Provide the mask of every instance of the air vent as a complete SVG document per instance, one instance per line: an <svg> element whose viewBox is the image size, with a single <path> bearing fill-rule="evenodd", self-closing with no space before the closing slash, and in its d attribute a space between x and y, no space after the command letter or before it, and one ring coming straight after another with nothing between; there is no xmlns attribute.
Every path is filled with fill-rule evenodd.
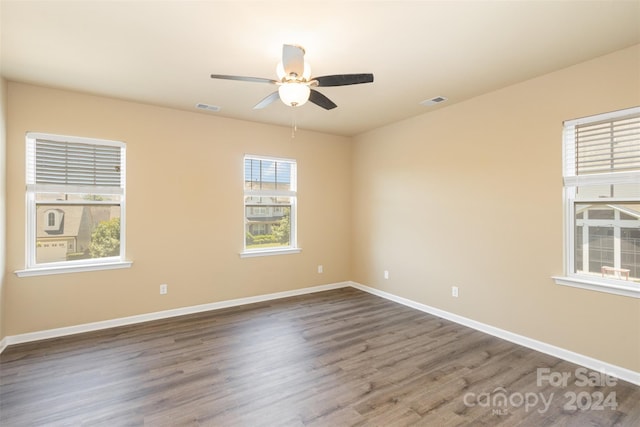
<svg viewBox="0 0 640 427"><path fill-rule="evenodd" d="M438 96L421 102L419 103L424 106L429 106L444 102L445 100L446 102L447 98L442 96Z"/></svg>
<svg viewBox="0 0 640 427"><path fill-rule="evenodd" d="M221 107L213 105L210 105L202 103L198 103L197 105L196 103L196 108L200 109L205 110L216 112L220 111Z"/></svg>

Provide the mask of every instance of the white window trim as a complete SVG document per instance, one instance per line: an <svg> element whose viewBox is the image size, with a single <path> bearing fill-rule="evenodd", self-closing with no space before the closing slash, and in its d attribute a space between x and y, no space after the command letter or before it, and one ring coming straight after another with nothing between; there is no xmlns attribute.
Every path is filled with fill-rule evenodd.
<svg viewBox="0 0 640 427"><path fill-rule="evenodd" d="M256 250L244 251L240 253L240 258L248 258L257 257L279 255L296 254L302 252L302 248L288 248L284 249L268 249Z"/></svg>
<svg viewBox="0 0 640 427"><path fill-rule="evenodd" d="M66 262L65 265L55 265L52 263L44 267L37 267L16 271L15 274L19 277L25 277L72 273L94 271L130 268L134 262L130 261L120 261L119 259L105 258L103 262L84 263L80 264L70 265Z"/></svg>
<svg viewBox="0 0 640 427"><path fill-rule="evenodd" d="M59 192L65 192L69 189L63 185L51 185L35 184L35 172L34 165L29 162L29 155L26 156L27 166L26 229L25 262L25 268L14 272L19 277L41 276L46 275L129 268L131 267L133 261L128 261L125 256L126 242L126 223L125 219L126 205L126 146L124 142L109 140L33 132L28 132L26 136L27 140L27 145L34 144L37 139L47 139L52 141L99 144L125 148L121 154L122 158L121 188L115 189L110 187L76 186L80 189L86 189L87 193L113 194L121 195L120 206L120 255L116 257L35 264L35 248L31 243L36 241L36 210L35 193L44 191Z"/></svg>
<svg viewBox="0 0 640 427"><path fill-rule="evenodd" d="M285 255L301 253L302 249L297 244L297 160L289 158L276 157L248 154L243 155L243 187L244 185L244 160L248 158L260 159L269 161L284 162L289 162L294 164L296 168L293 174L295 178L290 191L280 190L277 191L273 190L262 191L256 190L244 190L243 195L243 199L246 197L292 197L290 223L290 246L282 248L258 249L246 249L244 237L246 232L246 225L243 220L243 250L239 253L240 258L248 258L279 255ZM243 201L243 219L246 215L246 208Z"/></svg>
<svg viewBox="0 0 640 427"><path fill-rule="evenodd" d="M595 276L591 279L584 275L572 275L560 276L554 276L552 277L557 285L562 285L577 288L607 293L617 295L635 298L640 298L640 288L626 281L613 279L601 279Z"/></svg>
<svg viewBox="0 0 640 427"><path fill-rule="evenodd" d="M622 172L616 172L609 174L595 174L576 176L567 158L566 142L567 132L563 132L563 182L564 218L563 226L564 230L564 276L552 276L555 284L634 298L640 298L640 284L613 278L598 277L594 274L581 274L573 273L574 265L575 229L574 225L575 217L574 207L575 199L575 188L582 185L616 184L631 183L640 183L640 171ZM568 126L616 118L625 115L640 113L640 106L628 109L567 121L563 124ZM610 198L605 200L593 200L594 204L604 202L615 203L618 199ZM620 201L629 201L627 198ZM588 199L583 203L589 203Z"/></svg>

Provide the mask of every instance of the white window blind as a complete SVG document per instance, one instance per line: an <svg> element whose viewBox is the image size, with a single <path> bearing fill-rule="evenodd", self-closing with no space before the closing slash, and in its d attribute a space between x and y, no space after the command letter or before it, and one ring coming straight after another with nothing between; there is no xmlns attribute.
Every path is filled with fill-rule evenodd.
<svg viewBox="0 0 640 427"><path fill-rule="evenodd" d="M40 140L36 140L36 174L35 179L36 183L67 184L72 185L119 186L121 181L120 172L121 155L119 147L91 145L74 143Z"/></svg>
<svg viewBox="0 0 640 427"><path fill-rule="evenodd" d="M109 193L120 193L124 183L123 168L124 160L123 145L112 141L96 141L96 143L87 143L73 141L73 137L47 138L42 138L35 134L30 134L28 140L28 184L33 185L39 189L55 187L69 191L79 188L110 189Z"/></svg>
<svg viewBox="0 0 640 427"><path fill-rule="evenodd" d="M572 121L565 123L565 176L578 176L631 171L640 169L640 108L629 109L629 114L618 117L612 117L608 114Z"/></svg>

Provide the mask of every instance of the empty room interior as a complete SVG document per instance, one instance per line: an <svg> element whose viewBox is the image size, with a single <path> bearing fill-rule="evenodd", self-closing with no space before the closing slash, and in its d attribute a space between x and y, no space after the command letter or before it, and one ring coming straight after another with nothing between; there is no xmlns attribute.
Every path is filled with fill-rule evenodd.
<svg viewBox="0 0 640 427"><path fill-rule="evenodd" d="M0 424L8 426L130 425L285 426L517 425L640 426L640 1L298 1L0 1Z"/></svg>

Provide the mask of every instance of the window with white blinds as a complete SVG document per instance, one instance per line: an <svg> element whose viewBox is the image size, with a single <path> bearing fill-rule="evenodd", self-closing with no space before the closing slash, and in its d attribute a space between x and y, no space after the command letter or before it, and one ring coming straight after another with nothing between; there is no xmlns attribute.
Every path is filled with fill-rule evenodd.
<svg viewBox="0 0 640 427"><path fill-rule="evenodd" d="M28 133L26 138L27 228L27 250L26 271L39 271L66 272L72 267L77 271L83 271L82 266L101 266L105 268L117 268L124 263L124 228L125 176L125 146L124 142L40 133Z"/></svg>
<svg viewBox="0 0 640 427"><path fill-rule="evenodd" d="M296 160L247 155L244 159L244 245L243 256L260 255L288 252L300 252L296 245L296 210L297 194L296 189L297 167Z"/></svg>
<svg viewBox="0 0 640 427"><path fill-rule="evenodd" d="M640 298L640 106L627 109L568 121L564 123L563 140L563 160L565 219L565 277L556 278L556 283Z"/></svg>

